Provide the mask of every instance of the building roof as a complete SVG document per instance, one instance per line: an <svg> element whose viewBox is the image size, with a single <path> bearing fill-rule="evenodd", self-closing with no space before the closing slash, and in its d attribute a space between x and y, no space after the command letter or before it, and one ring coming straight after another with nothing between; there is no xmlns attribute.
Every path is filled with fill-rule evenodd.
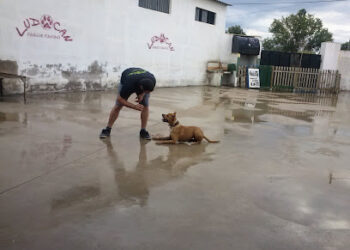
<svg viewBox="0 0 350 250"><path fill-rule="evenodd" d="M228 6L231 6L231 4L224 2L220 0L211 0L216 2L218 3L221 4Z"/></svg>

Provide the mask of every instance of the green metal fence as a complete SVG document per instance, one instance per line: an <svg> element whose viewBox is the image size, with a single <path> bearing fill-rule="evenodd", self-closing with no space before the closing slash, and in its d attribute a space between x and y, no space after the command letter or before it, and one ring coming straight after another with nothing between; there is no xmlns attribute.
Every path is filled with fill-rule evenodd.
<svg viewBox="0 0 350 250"><path fill-rule="evenodd" d="M273 66L265 65L260 65L259 67L260 85L260 89L267 90L269 90L271 85L272 67Z"/></svg>
<svg viewBox="0 0 350 250"><path fill-rule="evenodd" d="M275 66L259 65L260 89L266 90L283 91L294 91L306 93L339 93L340 81L341 76L337 70L323 70L307 68L285 67ZM237 71L238 83L239 87L246 87L248 66L239 66Z"/></svg>

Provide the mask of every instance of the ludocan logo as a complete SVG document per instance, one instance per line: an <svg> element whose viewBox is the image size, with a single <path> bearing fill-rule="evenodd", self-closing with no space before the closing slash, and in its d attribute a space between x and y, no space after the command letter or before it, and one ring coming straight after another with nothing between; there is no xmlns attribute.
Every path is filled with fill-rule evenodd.
<svg viewBox="0 0 350 250"><path fill-rule="evenodd" d="M53 39L62 39L67 42L69 41L73 41L72 37L69 35L67 30L61 26L60 22L57 21L52 18L52 16L45 14L46 15L42 15L40 19L32 18L26 18L23 22L24 27L20 28L16 27L16 30L19 36L22 37L26 34L30 37L44 38ZM41 27L41 31L40 29L38 30L39 27ZM41 32L45 31L45 33ZM30 32L28 31L31 30Z"/></svg>
<svg viewBox="0 0 350 250"><path fill-rule="evenodd" d="M51 16L49 15L43 15L40 20L41 25L43 29L51 29L51 28L53 24L53 20Z"/></svg>
<svg viewBox="0 0 350 250"><path fill-rule="evenodd" d="M147 43L149 49L163 49L172 51L176 51L175 50L172 44L168 38L162 33L161 32L160 36L153 36L151 39L151 43Z"/></svg>

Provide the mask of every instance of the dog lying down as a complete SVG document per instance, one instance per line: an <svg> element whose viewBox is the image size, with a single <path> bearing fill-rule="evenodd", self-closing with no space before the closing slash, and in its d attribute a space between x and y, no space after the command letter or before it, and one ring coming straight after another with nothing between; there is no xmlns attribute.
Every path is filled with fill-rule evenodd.
<svg viewBox="0 0 350 250"><path fill-rule="evenodd" d="M213 141L207 138L199 127L193 126L182 126L176 118L176 112L172 113L164 114L162 114L163 119L162 120L167 123L169 124L171 131L170 130L170 135L166 137L153 137L153 140L158 140L157 144L175 144L179 142L188 142L201 143L202 140L205 139L210 143L217 143L220 141Z"/></svg>

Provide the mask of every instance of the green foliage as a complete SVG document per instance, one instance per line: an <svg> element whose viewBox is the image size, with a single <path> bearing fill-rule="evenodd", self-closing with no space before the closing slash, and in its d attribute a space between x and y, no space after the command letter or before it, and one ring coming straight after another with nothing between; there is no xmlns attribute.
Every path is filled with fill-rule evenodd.
<svg viewBox="0 0 350 250"><path fill-rule="evenodd" d="M341 50L350 50L350 39L349 41L342 44L341 46Z"/></svg>
<svg viewBox="0 0 350 250"><path fill-rule="evenodd" d="M272 38L268 38L263 41L263 45L264 49L269 50L273 50L287 52L305 52L303 51L315 52L319 51L322 42L333 41L332 34L327 29L323 27L322 21L318 18L316 18L312 15L307 13L305 9L300 9L297 14L292 14L287 17L283 17L280 19L274 19L269 29L269 31L273 34Z"/></svg>
<svg viewBox="0 0 350 250"><path fill-rule="evenodd" d="M228 28L228 33L235 34L246 35L246 34L240 25L235 25Z"/></svg>
<svg viewBox="0 0 350 250"><path fill-rule="evenodd" d="M282 47L275 43L274 39L271 38L267 38L263 40L263 46L264 50L283 51Z"/></svg>

